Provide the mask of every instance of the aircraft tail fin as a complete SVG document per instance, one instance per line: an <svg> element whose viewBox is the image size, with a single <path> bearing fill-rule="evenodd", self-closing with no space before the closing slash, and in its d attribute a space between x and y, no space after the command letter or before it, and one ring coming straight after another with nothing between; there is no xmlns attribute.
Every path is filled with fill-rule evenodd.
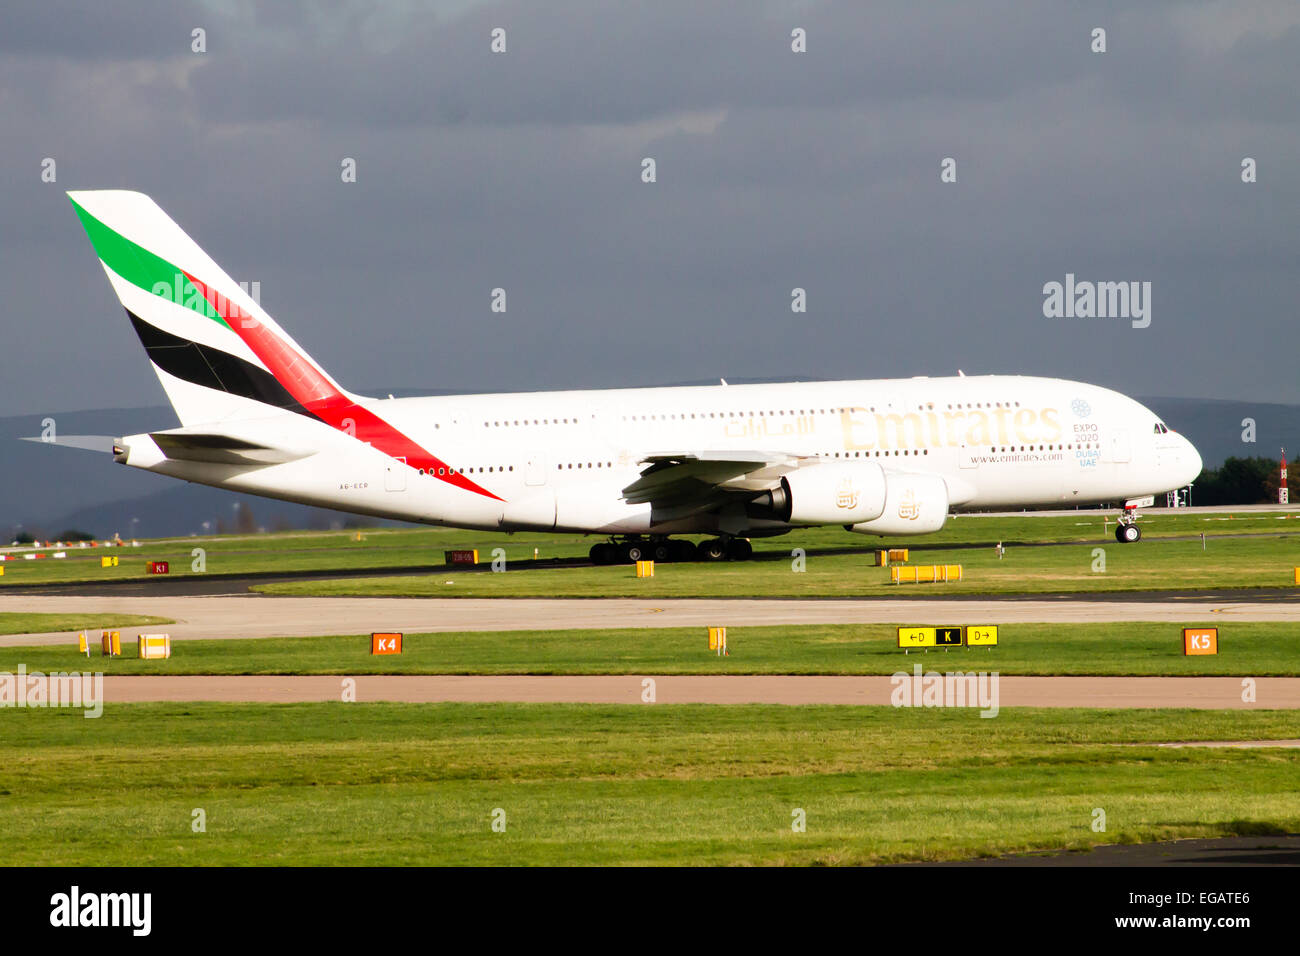
<svg viewBox="0 0 1300 956"><path fill-rule="evenodd" d="M500 500L387 421L368 401L345 391L307 355L277 323L148 197L135 191L97 190L68 193L117 295L125 309L184 428L203 425L182 437L163 438L171 456L253 460L268 463L270 447L251 448L228 441L229 429L215 426L293 412L343 433L404 464L467 491Z"/></svg>
<svg viewBox="0 0 1300 956"><path fill-rule="evenodd" d="M312 409L350 403L351 399L236 282L230 278L150 197L138 192L119 190L69 191L68 196L180 420L186 426L237 418L246 419L282 409L314 414Z"/></svg>

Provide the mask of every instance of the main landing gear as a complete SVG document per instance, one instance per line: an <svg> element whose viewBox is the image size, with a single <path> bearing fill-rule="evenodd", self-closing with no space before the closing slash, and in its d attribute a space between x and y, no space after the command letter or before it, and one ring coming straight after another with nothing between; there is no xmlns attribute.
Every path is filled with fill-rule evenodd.
<svg viewBox="0 0 1300 956"><path fill-rule="evenodd" d="M697 545L689 540L654 537L632 536L594 544L590 550L590 559L595 565L628 564L643 560L653 560L659 563L698 561L745 560L752 556L752 546L747 539L734 537L711 539Z"/></svg>

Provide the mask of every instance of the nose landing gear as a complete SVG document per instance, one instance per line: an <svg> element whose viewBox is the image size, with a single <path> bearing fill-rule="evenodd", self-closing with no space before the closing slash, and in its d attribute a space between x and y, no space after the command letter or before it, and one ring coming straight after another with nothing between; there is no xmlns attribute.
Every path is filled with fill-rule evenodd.
<svg viewBox="0 0 1300 956"><path fill-rule="evenodd" d="M1137 515L1135 507L1126 505L1123 513L1118 521L1115 533L1116 540L1120 543L1125 544L1135 543L1141 539L1141 528L1136 524Z"/></svg>
<svg viewBox="0 0 1300 956"><path fill-rule="evenodd" d="M1136 523L1121 523L1117 526L1115 534L1117 541L1121 543L1134 543L1141 539L1141 531Z"/></svg>

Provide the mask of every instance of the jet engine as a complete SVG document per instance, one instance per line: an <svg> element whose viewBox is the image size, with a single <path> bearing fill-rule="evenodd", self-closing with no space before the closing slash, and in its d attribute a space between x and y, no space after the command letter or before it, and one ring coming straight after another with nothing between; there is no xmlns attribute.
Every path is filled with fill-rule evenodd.
<svg viewBox="0 0 1300 956"><path fill-rule="evenodd" d="M859 533L888 536L925 534L940 530L945 523L949 507L948 487L940 476L929 474L905 474L891 473L886 476L886 495L881 513L868 520L845 524L846 530Z"/></svg>
<svg viewBox="0 0 1300 956"><path fill-rule="evenodd" d="M886 478L880 466L874 463L824 462L799 468L782 477L779 485L750 502L746 512L752 517L779 520L790 524L808 526L865 522L881 517L886 501Z"/></svg>

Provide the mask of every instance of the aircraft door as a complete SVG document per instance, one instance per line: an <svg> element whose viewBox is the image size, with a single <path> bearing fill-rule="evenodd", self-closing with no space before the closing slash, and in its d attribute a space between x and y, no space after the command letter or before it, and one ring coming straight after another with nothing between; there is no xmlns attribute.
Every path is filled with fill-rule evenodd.
<svg viewBox="0 0 1300 956"><path fill-rule="evenodd" d="M401 492L406 490L406 478L407 466L405 457L397 457L386 462L385 469L385 490L391 492Z"/></svg>
<svg viewBox="0 0 1300 956"><path fill-rule="evenodd" d="M1129 431L1125 429L1117 429L1110 436L1106 444L1107 460L1116 463L1128 463L1131 459L1131 439Z"/></svg>
<svg viewBox="0 0 1300 956"><path fill-rule="evenodd" d="M527 486L544 486L547 481L547 455L543 452L537 451L530 454L525 466L525 482Z"/></svg>

